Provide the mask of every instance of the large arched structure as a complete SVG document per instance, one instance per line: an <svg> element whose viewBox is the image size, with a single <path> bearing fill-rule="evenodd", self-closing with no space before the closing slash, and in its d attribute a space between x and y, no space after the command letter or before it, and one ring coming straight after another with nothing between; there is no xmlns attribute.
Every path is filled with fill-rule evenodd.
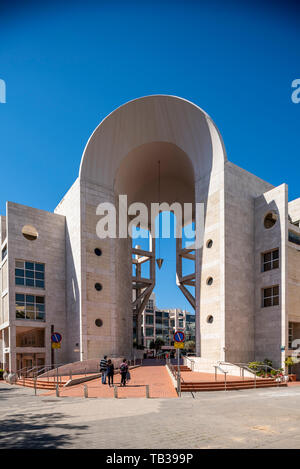
<svg viewBox="0 0 300 469"><path fill-rule="evenodd" d="M95 228L100 217L96 214L97 205L104 202L110 202L118 208L118 194L128 195L128 202L143 202L149 206L151 202L157 202L157 160L161 162L162 193L160 201L204 203L204 246L195 252L195 276L192 282L195 286L195 297L188 300L195 305L197 355L213 360L231 359L237 361L244 361L253 357L254 339L253 293L248 289L247 276L254 274L250 260L244 269L234 258L238 251L240 259L250 259L253 248L254 233L244 224L244 217L252 217L254 197L269 189L269 185L228 162L220 133L210 117L196 105L178 97L163 95L153 95L133 100L118 108L105 118L92 134L85 148L81 161L79 177L56 210L67 217L67 303L71 318L69 328L69 351L75 343L80 343L81 359L100 357L104 353L113 356L132 356L132 307L141 308L146 297L133 301L132 291L131 238L98 239ZM183 286L191 284L191 279L180 278L181 272L177 265L178 284L184 294L189 295ZM147 292L151 291L150 283L138 283L136 279L135 290ZM240 296L232 297L232 292L236 285L236 275ZM239 334L235 334L233 326L240 316ZM103 254L99 257L95 256L94 248L99 248ZM101 282L102 290L97 292L94 285ZM209 239L213 241L211 249L205 246ZM178 244L178 258L184 253ZM152 288L155 275L152 262ZM209 276L213 278L212 285L206 282ZM75 353L69 360L79 359ZM149 259L155 255L154 249ZM206 320L212 316L213 322Z"/></svg>

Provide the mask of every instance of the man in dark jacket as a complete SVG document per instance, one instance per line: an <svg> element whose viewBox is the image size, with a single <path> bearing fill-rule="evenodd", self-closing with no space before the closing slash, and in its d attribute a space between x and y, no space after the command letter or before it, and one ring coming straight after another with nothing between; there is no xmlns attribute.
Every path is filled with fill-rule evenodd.
<svg viewBox="0 0 300 469"><path fill-rule="evenodd" d="M102 381L102 384L106 384L107 368L107 357L106 354L100 362L100 369Z"/></svg>

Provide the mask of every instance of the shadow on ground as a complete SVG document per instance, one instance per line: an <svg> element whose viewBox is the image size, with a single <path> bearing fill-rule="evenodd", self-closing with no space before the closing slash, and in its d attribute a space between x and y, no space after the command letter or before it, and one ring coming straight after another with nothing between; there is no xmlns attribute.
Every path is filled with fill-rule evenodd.
<svg viewBox="0 0 300 469"><path fill-rule="evenodd" d="M84 425L59 424L59 422L66 418L66 414L58 413L32 414L19 413L12 416L8 416L5 420L1 422L0 433L1 449L49 449L62 448L67 445L74 445L74 439L78 438L88 427Z"/></svg>

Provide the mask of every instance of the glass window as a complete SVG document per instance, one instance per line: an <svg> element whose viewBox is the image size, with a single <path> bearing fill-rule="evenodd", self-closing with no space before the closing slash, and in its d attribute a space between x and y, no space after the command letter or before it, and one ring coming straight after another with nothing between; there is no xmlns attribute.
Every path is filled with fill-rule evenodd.
<svg viewBox="0 0 300 469"><path fill-rule="evenodd" d="M16 304L16 318L19 319L37 320L44 321L45 319L45 297L30 295L18 294L18 292L15 296Z"/></svg>
<svg viewBox="0 0 300 469"><path fill-rule="evenodd" d="M25 261L15 260L15 285L23 285L31 287L40 288L45 288L45 274L44 272L45 268L44 264Z"/></svg>
<svg viewBox="0 0 300 469"><path fill-rule="evenodd" d="M275 249L277 250L270 251L262 254L262 272L268 271L279 267L279 249Z"/></svg>
<svg viewBox="0 0 300 469"><path fill-rule="evenodd" d="M263 289L262 294L262 307L276 306L279 305L279 285Z"/></svg>
<svg viewBox="0 0 300 469"><path fill-rule="evenodd" d="M154 322L154 320L153 315L146 315L146 324L152 325Z"/></svg>
<svg viewBox="0 0 300 469"><path fill-rule="evenodd" d="M154 334L154 329L152 328L146 328L146 335L147 337L155 335Z"/></svg>

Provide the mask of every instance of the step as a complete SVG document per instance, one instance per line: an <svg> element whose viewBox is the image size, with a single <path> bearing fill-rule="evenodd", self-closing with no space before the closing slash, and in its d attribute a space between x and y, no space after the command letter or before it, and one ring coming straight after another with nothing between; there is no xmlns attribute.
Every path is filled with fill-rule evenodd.
<svg viewBox="0 0 300 469"><path fill-rule="evenodd" d="M52 382L37 380L36 384L36 388L41 389L56 389L56 382ZM16 384L21 386L30 387L34 388L34 380L28 378L24 380L22 379L17 380ZM66 384L66 381L62 381L61 384L59 381L59 387L65 386L63 385Z"/></svg>
<svg viewBox="0 0 300 469"><path fill-rule="evenodd" d="M214 391L218 391L225 390L225 386L218 387L206 386L204 387L184 387L186 388L181 387L181 391L184 392L197 392ZM263 389L261 388L280 387L287 387L287 383L280 383L278 386L278 383L271 383L267 384L260 384L256 386L256 388ZM226 386L226 390L236 390L251 389L255 389L255 387L247 385L248 386L241 386L236 385L232 386Z"/></svg>
<svg viewBox="0 0 300 469"><path fill-rule="evenodd" d="M225 385L225 381L209 381L189 382L187 381L182 383L183 386L223 386ZM255 384L255 380L243 380L245 381L239 380L230 380L232 381L227 381L226 384L227 386L236 384L239 385L251 385L251 386ZM257 386L259 384L267 384L276 383L275 380L269 380L257 380L256 382Z"/></svg>

